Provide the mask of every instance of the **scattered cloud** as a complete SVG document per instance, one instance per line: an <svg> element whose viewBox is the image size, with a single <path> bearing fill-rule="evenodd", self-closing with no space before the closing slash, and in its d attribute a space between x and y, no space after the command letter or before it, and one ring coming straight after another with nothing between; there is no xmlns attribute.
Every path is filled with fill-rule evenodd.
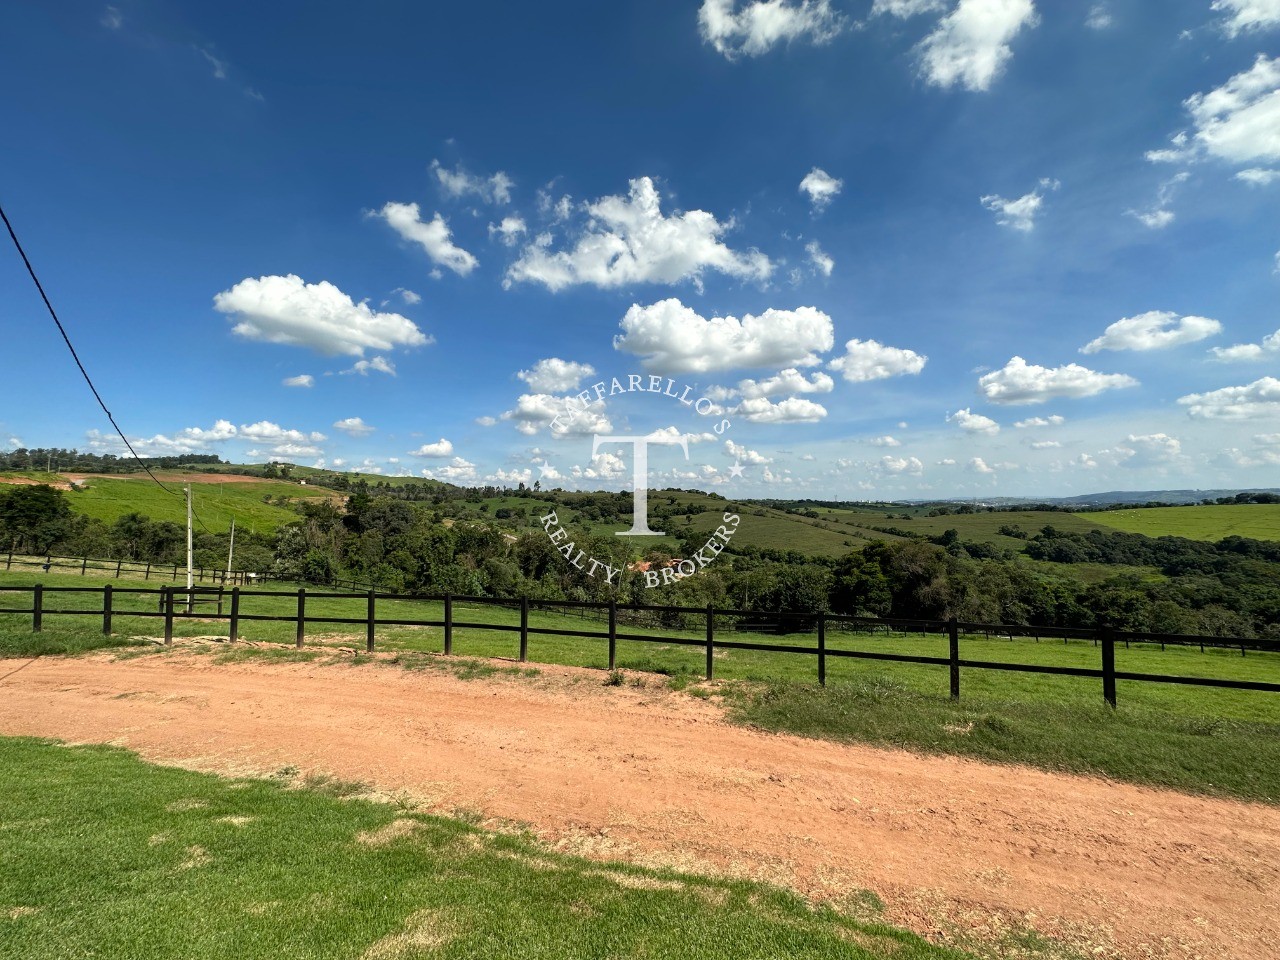
<svg viewBox="0 0 1280 960"><path fill-rule="evenodd" d="M411 451L409 455L424 458L436 458L440 459L451 457L454 453L454 446L449 440L442 438L435 442L421 445L417 450Z"/></svg>
<svg viewBox="0 0 1280 960"><path fill-rule="evenodd" d="M422 302L422 297L414 291L401 287L392 290L392 294L399 294L403 302L407 305L416 305Z"/></svg>
<svg viewBox="0 0 1280 960"><path fill-rule="evenodd" d="M498 423L498 419L491 416L482 416L475 419L475 423L480 426L486 428L494 426Z"/></svg>
<svg viewBox="0 0 1280 960"><path fill-rule="evenodd" d="M314 386L315 382L314 376L307 374L303 374L297 376L289 377L282 380L282 384L287 387L296 388L310 388Z"/></svg>
<svg viewBox="0 0 1280 960"><path fill-rule="evenodd" d="M242 439L263 443L293 443L297 444L322 442L327 439L324 434L317 432L307 433L299 430L285 428L273 422L264 420L248 425L242 425L235 435ZM229 425L224 421L219 421L216 429L224 432Z"/></svg>
<svg viewBox="0 0 1280 960"><path fill-rule="evenodd" d="M447 466L431 469L422 469L421 474L427 478L456 483L476 480L478 476L476 464L461 457L454 457Z"/></svg>
<svg viewBox="0 0 1280 960"><path fill-rule="evenodd" d="M462 276L469 274L479 264L475 256L454 244L449 226L442 216L437 212L429 223L422 221L418 203L389 202L380 210L371 215L383 220L406 241L420 245L432 261Z"/></svg>
<svg viewBox="0 0 1280 960"><path fill-rule="evenodd" d="M353 438L361 438L376 432L376 428L367 424L359 417L350 417L333 423L333 428Z"/></svg>
<svg viewBox="0 0 1280 960"><path fill-rule="evenodd" d="M1234 178L1251 186L1262 187L1268 186L1273 182L1280 181L1280 170L1263 168L1247 168L1236 173Z"/></svg>
<svg viewBox="0 0 1280 960"><path fill-rule="evenodd" d="M827 416L826 408L815 402L801 397L790 397L775 403L763 396L744 400L733 411L734 415L755 423L810 423L819 421Z"/></svg>
<svg viewBox="0 0 1280 960"><path fill-rule="evenodd" d="M1227 387L1201 394L1196 392L1179 398L1177 402L1187 408L1190 416L1203 419L1239 420L1265 416L1274 418L1280 415L1280 381L1272 377L1264 377L1248 385Z"/></svg>
<svg viewBox="0 0 1280 960"><path fill-rule="evenodd" d="M358 304L337 287L326 281L310 285L294 274L245 279L214 297L214 308L237 321L232 333L254 340L307 347L326 355L363 356L366 349L386 351L399 347L425 346L433 342L410 319L395 313L373 311L364 301Z"/></svg>
<svg viewBox="0 0 1280 960"><path fill-rule="evenodd" d="M739 383L736 391L737 395L746 399L780 396L786 394L830 393L834 387L834 382L831 377L821 372L815 372L808 378L796 368L790 367L771 377L757 381L749 379L743 380Z"/></svg>
<svg viewBox="0 0 1280 960"><path fill-rule="evenodd" d="M824 44L840 33L845 20L833 10L828 0L748 0L739 11L737 0L704 0L698 15L699 28L702 40L731 61L741 55L756 56L766 53L779 43L789 43L804 39L815 44Z"/></svg>
<svg viewBox="0 0 1280 960"><path fill-rule="evenodd" d="M1173 223L1176 217L1171 207L1176 188L1189 178L1189 173L1182 171L1159 185L1157 192L1157 200L1153 206L1145 210L1129 209L1126 214L1133 217L1151 230L1163 229Z"/></svg>
<svg viewBox="0 0 1280 960"><path fill-rule="evenodd" d="M830 350L834 339L832 318L813 307L799 307L793 310L769 309L757 316L705 318L673 297L647 306L632 305L620 323L623 333L614 338L614 348L641 357L645 368L670 374L691 372L702 373L721 370L813 366L821 362L818 354Z"/></svg>
<svg viewBox="0 0 1280 960"><path fill-rule="evenodd" d="M915 457L895 457L886 455L873 464L873 469L882 476L900 476L905 475L918 476L922 475L924 467L922 461Z"/></svg>
<svg viewBox="0 0 1280 960"><path fill-rule="evenodd" d="M583 378L593 375L596 371L591 365L554 358L539 360L530 370L519 371L516 376L523 381L536 393L546 394L553 393L570 393L577 391Z"/></svg>
<svg viewBox="0 0 1280 960"><path fill-rule="evenodd" d="M1097 3L1090 8L1084 24L1091 29L1100 31L1110 28L1113 24L1113 17L1105 3Z"/></svg>
<svg viewBox="0 0 1280 960"><path fill-rule="evenodd" d="M1000 432L1000 425L992 419L983 415L972 412L970 408L965 408L946 415L946 422L954 423L961 429L970 433L979 433L989 435L994 435Z"/></svg>
<svg viewBox="0 0 1280 960"><path fill-rule="evenodd" d="M129 437L129 442L140 456L155 456L178 455L189 453L209 452L215 445L237 438L241 432L229 421L220 419L210 428L187 427L171 435L157 434L149 438ZM126 453L126 447L116 434L104 434L94 428L86 433L87 446L96 451L122 454ZM10 438L11 447L21 446L21 442L16 438Z"/></svg>
<svg viewBox="0 0 1280 960"><path fill-rule="evenodd" d="M527 226L523 218L518 215L511 215L503 218L498 225L489 224L488 231L491 238L495 238L504 245L509 247L515 246L523 235L527 233Z"/></svg>
<svg viewBox="0 0 1280 960"><path fill-rule="evenodd" d="M488 177L484 177L468 173L460 164L452 171L445 169L437 160L433 160L431 166L443 194L452 199L456 199L468 196L475 196L487 203L500 204L510 203L511 197L510 191L515 182L503 171L499 171Z"/></svg>
<svg viewBox="0 0 1280 960"><path fill-rule="evenodd" d="M916 47L922 73L927 82L945 89L958 85L972 91L986 91L1003 72L1012 56L1011 41L1025 28L1034 27L1038 20L1032 0L960 0L955 8L939 20L933 32Z"/></svg>
<svg viewBox="0 0 1280 960"><path fill-rule="evenodd" d="M884 15L890 15L904 19L930 12L939 12L945 9L946 0L875 0L871 12L871 16Z"/></svg>
<svg viewBox="0 0 1280 960"><path fill-rule="evenodd" d="M1221 27L1228 37L1234 38L1243 33L1280 27L1280 0L1213 0L1212 9L1226 14L1227 18L1221 22Z"/></svg>
<svg viewBox="0 0 1280 960"><path fill-rule="evenodd" d="M1183 162L1207 156L1235 164L1244 164L1280 160L1280 57L1272 59L1260 53L1252 67L1233 76L1221 86L1206 93L1197 93L1183 102L1195 128L1193 137L1183 130L1172 138L1172 147L1148 152L1147 159L1153 162Z"/></svg>
<svg viewBox="0 0 1280 960"><path fill-rule="evenodd" d="M720 239L734 221L722 223L711 214L700 210L662 214L658 190L650 177L642 177L629 181L629 196L610 195L586 206L590 220L570 250L551 250L552 236L541 234L525 247L519 259L509 268L503 285L536 281L554 292L580 283L606 288L642 283L674 284L690 280L700 289L702 274L709 269L742 280L766 281L774 270L769 258L755 249L742 254L731 249Z"/></svg>
<svg viewBox="0 0 1280 960"><path fill-rule="evenodd" d="M1116 452L1123 466L1138 468L1167 464L1179 459L1181 455L1181 441L1162 432L1148 435L1129 435L1125 441L1117 446Z"/></svg>
<svg viewBox="0 0 1280 960"><path fill-rule="evenodd" d="M123 17L120 10L116 6L107 5L100 19L100 24L108 29L115 30L120 29L123 24Z"/></svg>
<svg viewBox="0 0 1280 960"><path fill-rule="evenodd" d="M1041 180L1037 189L1017 199L1009 200L997 195L988 195L980 198L981 205L995 214L997 224L1028 233L1034 228L1036 218L1041 211L1045 194L1041 191L1055 191L1060 188L1060 181L1046 178Z"/></svg>
<svg viewBox="0 0 1280 960"><path fill-rule="evenodd" d="M1033 417L1015 422L1014 427L1020 429L1059 426L1066 422L1065 418L1060 415L1051 415L1048 417Z"/></svg>
<svg viewBox="0 0 1280 960"><path fill-rule="evenodd" d="M1091 354L1103 351L1146 351L1169 348L1199 341L1221 333L1222 325L1219 321L1197 316L1182 316L1166 311L1150 311L1136 316L1122 319L1108 326L1102 335L1080 348L1080 353Z"/></svg>
<svg viewBox="0 0 1280 960"><path fill-rule="evenodd" d="M749 449L731 440L726 440L724 448L727 454L744 465L764 465L773 461L754 450Z"/></svg>
<svg viewBox="0 0 1280 960"><path fill-rule="evenodd" d="M1099 373L1073 363L1054 368L1049 368L1027 363L1022 357L1014 356L1002 369L983 375L979 380L979 391L989 402L1016 405L1041 403L1054 399L1090 397L1111 389L1137 386L1139 381L1127 375Z"/></svg>
<svg viewBox="0 0 1280 960"><path fill-rule="evenodd" d="M1040 441L1033 441L1028 445L1033 449L1057 449L1062 447L1061 442L1053 440L1044 440Z"/></svg>
<svg viewBox="0 0 1280 960"><path fill-rule="evenodd" d="M994 474L997 470L985 462L983 458L975 457L969 460L967 464L967 469L980 474Z"/></svg>
<svg viewBox="0 0 1280 960"><path fill-rule="evenodd" d="M527 436L537 435L544 428L558 436L583 436L612 433L614 428L605 411L604 402L597 401L585 406L575 398L558 397L548 394L525 394L518 397L514 408L503 413L501 419L512 423L519 432Z"/></svg>
<svg viewBox="0 0 1280 960"><path fill-rule="evenodd" d="M806 244L805 249L808 255L809 262L815 272L825 277L831 277L834 266L834 259L823 251L818 241L814 240Z"/></svg>
<svg viewBox="0 0 1280 960"><path fill-rule="evenodd" d="M1280 330L1263 338L1260 344L1236 344L1229 347L1218 347L1212 348L1212 352L1216 359L1226 362L1254 361L1272 358L1280 354Z"/></svg>
<svg viewBox="0 0 1280 960"><path fill-rule="evenodd" d="M889 435L872 438L869 442L872 446L894 448L901 446L901 442Z"/></svg>
<svg viewBox="0 0 1280 960"><path fill-rule="evenodd" d="M823 170L815 166L801 181L798 189L808 196L812 208L815 213L823 211L842 190L844 184L843 180L830 175Z"/></svg>
<svg viewBox="0 0 1280 960"><path fill-rule="evenodd" d="M376 356L369 360L359 360L349 369L340 372L344 374L358 374L366 377L371 372L383 373L394 377L397 373L394 364L389 360L381 356Z"/></svg>
<svg viewBox="0 0 1280 960"><path fill-rule="evenodd" d="M920 373L927 361L927 357L908 349L886 346L875 340L860 340L855 338L846 342L844 356L835 359L828 363L828 369L839 371L847 382L867 382L902 375L912 375Z"/></svg>

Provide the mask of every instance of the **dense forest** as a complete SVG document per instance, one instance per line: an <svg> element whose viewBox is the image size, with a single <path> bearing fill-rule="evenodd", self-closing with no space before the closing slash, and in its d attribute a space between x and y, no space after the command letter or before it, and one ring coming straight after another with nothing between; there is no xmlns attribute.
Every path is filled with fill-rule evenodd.
<svg viewBox="0 0 1280 960"><path fill-rule="evenodd" d="M188 469L221 465L223 461L216 455L188 454L165 457L135 459L131 456L117 456L113 454L99 454L61 448L19 448L9 451L0 451L0 471L59 471L127 474L140 472L139 463L150 469Z"/></svg>
<svg viewBox="0 0 1280 960"><path fill-rule="evenodd" d="M320 585L345 577L386 590L550 599L607 600L701 606L708 604L801 613L836 613L1069 627L1108 626L1165 633L1280 637L1280 544L1234 537L1215 543L1115 532L1066 533L1047 525L1034 534L1019 532L1025 544L1022 554L964 540L953 529L936 538L873 543L837 558L817 558L786 551L730 548L704 572L659 590L646 590L641 575L624 572L615 587L587 577L567 564L541 528L522 525L519 535L461 518L446 524L442 504L360 491L343 504L300 504L300 518L272 535L238 534L235 567ZM16 486L0 492L0 546L20 552L180 562L185 559L185 529L132 514L110 524L73 514L63 493L48 486ZM580 539L576 547L621 569L634 559L628 539L604 535ZM573 494L577 507L610 522L630 516L628 494ZM200 533L196 537L197 564L215 567L226 562L226 536ZM1094 583L1070 575L1071 565L1082 563L1158 570L1147 577L1126 571ZM528 489L528 518L534 518L547 494ZM689 534L676 556L689 555L701 539ZM656 550L643 559L662 565L671 557Z"/></svg>

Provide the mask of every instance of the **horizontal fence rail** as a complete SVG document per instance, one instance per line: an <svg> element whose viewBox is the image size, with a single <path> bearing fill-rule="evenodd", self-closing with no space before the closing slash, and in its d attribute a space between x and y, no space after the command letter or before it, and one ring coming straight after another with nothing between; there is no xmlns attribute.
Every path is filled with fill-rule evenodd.
<svg viewBox="0 0 1280 960"><path fill-rule="evenodd" d="M1184 676L1117 670L1114 657L1117 643L1172 646L1280 652L1280 640L1154 634L1101 628L1092 630L831 614L551 600L509 599L457 595L365 593L208 587L35 586L0 586L0 614L30 616L33 631L41 632L46 616L100 616L104 635L112 632L113 618L121 616L163 619L164 644L172 645L175 623L182 620L227 621L229 640L238 639L244 622L278 622L295 624L295 646L304 648L308 625L363 626L366 652L375 652L378 627L427 627L443 629L444 654L452 655L455 630L481 630L518 634L520 662L529 660L530 637L547 636L605 640L608 645L608 669L615 670L618 641L683 646L705 650L705 676L713 680L715 650L740 650L815 657L818 683L825 685L830 658L907 663L947 667L951 698L959 699L962 668L1053 675L1100 680L1105 701L1116 706L1116 681L1152 682L1280 693L1280 683ZM979 637L1093 642L1099 649L1098 668L981 660L961 657L961 642ZM948 656L832 648L828 642L833 634L878 631L946 635ZM816 645L723 638L719 629L735 619L774 623L777 634L787 635L786 625L816 631ZM640 615L698 620L706 630L702 637L646 634L621 630L618 625ZM528 617L534 609L598 613L608 626L603 631L532 625ZM345 617L308 615L307 601L344 600L356 605L360 615ZM405 618L382 604L441 603L441 619ZM502 607L518 614L519 623L490 623L471 618L465 607ZM288 599L291 613L242 613L242 601L254 598ZM100 594L99 608L77 609L48 605L67 594ZM126 597L143 597L146 607L120 607L117 602ZM28 595L30 604L17 607L8 599Z"/></svg>
<svg viewBox="0 0 1280 960"><path fill-rule="evenodd" d="M2 555L5 571L39 570L46 573L68 571L82 576L99 575L113 578L176 583L185 577L186 565L102 558L63 557L52 555L24 555L10 552ZM269 582L270 577L265 574L199 566L192 568L195 580L222 585L246 585Z"/></svg>

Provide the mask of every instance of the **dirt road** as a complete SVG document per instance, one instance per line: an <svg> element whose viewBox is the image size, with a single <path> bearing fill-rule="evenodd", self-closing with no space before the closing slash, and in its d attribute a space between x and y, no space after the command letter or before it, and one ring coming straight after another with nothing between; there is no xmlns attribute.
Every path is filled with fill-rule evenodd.
<svg viewBox="0 0 1280 960"><path fill-rule="evenodd" d="M887 903L887 919L938 939L957 926L990 932L1025 923L1100 957L1272 958L1280 954L1280 809L1179 795L1085 778L766 734L727 725L716 705L654 687L604 687L598 672L543 667L540 677L463 681L438 671L411 673L390 666L211 664L208 657L178 652L118 661L109 656L0 662L0 732L119 744L154 760L220 773L267 772L289 764L411 793L444 812L462 808L530 824L546 841L572 853L753 877L794 887L810 897L840 901L862 887L876 891Z"/></svg>

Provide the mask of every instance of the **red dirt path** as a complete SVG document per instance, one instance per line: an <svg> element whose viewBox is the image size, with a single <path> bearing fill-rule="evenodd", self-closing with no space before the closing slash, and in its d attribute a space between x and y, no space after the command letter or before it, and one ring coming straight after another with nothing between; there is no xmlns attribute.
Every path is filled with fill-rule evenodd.
<svg viewBox="0 0 1280 960"><path fill-rule="evenodd" d="M220 773L263 773L290 764L409 793L440 812L466 808L531 825L547 842L573 853L757 878L793 887L810 898L838 901L863 887L875 890L887 903L887 919L939 940L958 927L989 932L1021 923L1062 938L1088 954L1110 957L1274 958L1280 954L1280 809L1172 793L1080 777L768 734L729 725L716 705L654 687L603 687L599 672L544 667L539 678L463 681L443 672L368 666L246 663L215 665L205 657L179 651L123 661L106 656L0 662L0 733L119 744L153 760Z"/></svg>

